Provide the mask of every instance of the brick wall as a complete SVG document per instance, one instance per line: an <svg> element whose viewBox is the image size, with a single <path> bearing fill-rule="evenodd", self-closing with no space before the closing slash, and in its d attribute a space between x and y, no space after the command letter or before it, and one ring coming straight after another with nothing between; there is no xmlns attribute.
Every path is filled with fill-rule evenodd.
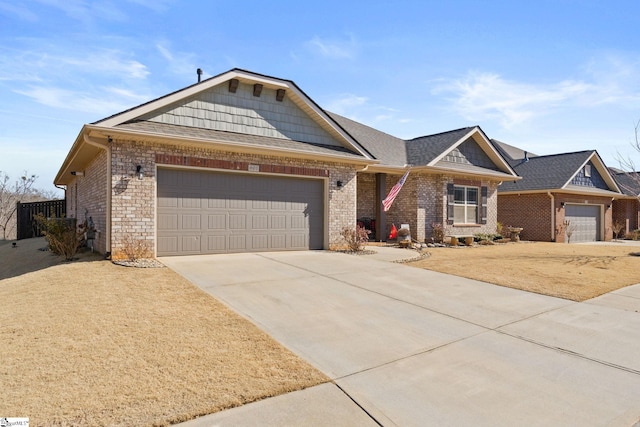
<svg viewBox="0 0 640 427"><path fill-rule="evenodd" d="M77 218L78 224L82 223L90 217L94 221L94 226L97 231L94 242L94 250L103 253L108 252L106 227L107 215L107 154L106 150L101 150L94 160L84 169L84 176L77 176L67 187L66 197L67 209L67 217Z"/></svg>
<svg viewBox="0 0 640 427"><path fill-rule="evenodd" d="M542 241L551 241L552 237L551 198L545 194L528 194L524 195L498 195L498 221L505 227L522 227L523 229L520 234L521 240Z"/></svg>
<svg viewBox="0 0 640 427"><path fill-rule="evenodd" d="M372 218L376 218L376 175L369 173L360 173L357 177L357 218L364 218L362 217Z"/></svg>
<svg viewBox="0 0 640 427"><path fill-rule="evenodd" d="M638 199L621 199L619 200L614 200L612 204L612 219L614 222L618 221L625 225L621 236L631 231L639 229L639 220L640 208Z"/></svg>
<svg viewBox="0 0 640 427"><path fill-rule="evenodd" d="M504 226L522 227L523 230L520 235L521 239L535 241L548 241L565 242L566 237L562 231L562 227L565 219L565 210L560 203L588 204L602 205L606 206L611 204L611 199L606 197L587 197L579 195L560 193L554 193L554 206L552 211L551 204L551 198L545 193L537 194L511 195L499 195L498 208L498 221ZM605 208L602 240L612 240L612 209ZM554 236L552 239L552 226ZM554 217L552 223L552 213Z"/></svg>
<svg viewBox="0 0 640 427"><path fill-rule="evenodd" d="M342 238L339 232L345 227L354 227L356 219L356 168L348 165L290 158L235 153L200 147L181 147L157 144L115 140L112 144L112 256L115 260L124 257L128 239L147 243L151 255L155 254L156 245L155 241L156 167L164 165L245 171L258 169L258 173L273 173L296 176L314 176L328 180L328 188L325 224L328 228L328 240L327 247L331 248L342 245ZM141 181L134 175L138 163L143 167L144 177ZM340 188L336 187L338 179L344 185Z"/></svg>

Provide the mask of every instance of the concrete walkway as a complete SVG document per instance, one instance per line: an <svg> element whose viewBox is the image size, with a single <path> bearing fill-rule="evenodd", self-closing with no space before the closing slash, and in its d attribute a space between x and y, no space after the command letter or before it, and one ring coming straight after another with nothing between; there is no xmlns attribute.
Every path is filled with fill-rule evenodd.
<svg viewBox="0 0 640 427"><path fill-rule="evenodd" d="M258 325L270 335L332 378L333 382L196 419L183 424L188 427L254 425L374 425L395 426L452 425L497 426L528 425L633 426L640 416L640 284L581 304L388 262L416 254L403 249L373 248L379 254L361 256L313 251L161 258L164 263Z"/></svg>

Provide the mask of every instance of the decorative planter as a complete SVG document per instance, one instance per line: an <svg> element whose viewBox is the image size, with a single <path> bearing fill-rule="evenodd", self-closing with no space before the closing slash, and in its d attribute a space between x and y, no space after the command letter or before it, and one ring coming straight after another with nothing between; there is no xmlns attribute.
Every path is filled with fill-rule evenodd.
<svg viewBox="0 0 640 427"><path fill-rule="evenodd" d="M520 241L519 233L524 229L520 227L508 227L508 229L510 233L510 237L511 241L518 242Z"/></svg>

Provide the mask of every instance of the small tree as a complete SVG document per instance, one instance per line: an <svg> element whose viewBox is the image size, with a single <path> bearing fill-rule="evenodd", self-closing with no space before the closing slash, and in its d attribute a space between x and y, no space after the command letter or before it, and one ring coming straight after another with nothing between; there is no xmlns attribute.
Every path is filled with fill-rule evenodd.
<svg viewBox="0 0 640 427"><path fill-rule="evenodd" d="M568 240L567 242L570 243L571 239L571 237L575 231L576 229L576 225L572 224L570 220L565 220L564 223L564 230Z"/></svg>
<svg viewBox="0 0 640 427"><path fill-rule="evenodd" d="M612 229L614 234L613 238L617 240L619 238L620 234L625 227L625 223L621 221L618 220L613 222L612 227Z"/></svg>
<svg viewBox="0 0 640 427"><path fill-rule="evenodd" d="M7 240L15 231L16 223L15 219L17 206L17 202L24 201L34 194L33 185L37 177L34 175L29 176L26 170L23 176L12 184L10 177L4 172L0 171L0 236L3 240Z"/></svg>

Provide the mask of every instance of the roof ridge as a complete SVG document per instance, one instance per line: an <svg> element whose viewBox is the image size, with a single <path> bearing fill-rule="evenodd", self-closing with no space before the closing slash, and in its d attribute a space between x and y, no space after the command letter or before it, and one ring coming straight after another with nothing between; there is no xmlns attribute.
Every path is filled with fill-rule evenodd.
<svg viewBox="0 0 640 427"><path fill-rule="evenodd" d="M477 125L473 126L469 126L447 131L416 137L411 139L405 140L407 142L411 142L419 139L432 137L451 133L469 129L480 128L478 127L480 126Z"/></svg>
<svg viewBox="0 0 640 427"><path fill-rule="evenodd" d="M340 118L340 119L344 119L354 123L361 126L366 127L378 133L380 133L396 139L402 141L407 141L403 139L383 131L378 129L374 127L360 122L339 114L332 112L328 110L324 110L325 112L331 116L336 116Z"/></svg>

